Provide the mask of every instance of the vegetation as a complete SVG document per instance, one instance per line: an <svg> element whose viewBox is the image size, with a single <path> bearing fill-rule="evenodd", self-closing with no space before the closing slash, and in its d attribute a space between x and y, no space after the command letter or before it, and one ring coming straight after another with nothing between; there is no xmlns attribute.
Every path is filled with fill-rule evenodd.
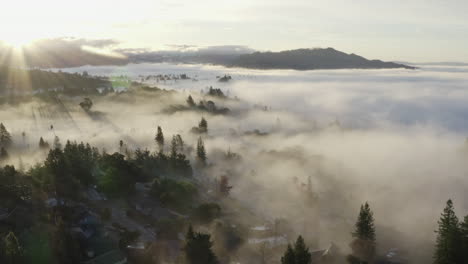
<svg viewBox="0 0 468 264"><path fill-rule="evenodd" d="M376 240L374 222L373 213L370 208L369 204L367 202L361 206L359 214L357 221L355 225L355 230L352 234L354 239L351 244L352 252L352 256L349 257L348 260L353 260L350 262L355 263L356 259L362 262L370 263L375 257L376 249Z"/></svg>
<svg viewBox="0 0 468 264"><path fill-rule="evenodd" d="M190 201L197 195L197 189L194 185L187 181L177 180L169 178L164 178L160 179L155 179L155 180L151 188L151 192L152 196L160 201L165 205L171 207L183 209L190 205Z"/></svg>
<svg viewBox="0 0 468 264"><path fill-rule="evenodd" d="M312 263L312 259L311 254L305 244L304 240L302 236L299 236L296 241L294 245L294 249L289 243L286 251L281 259L281 263L284 264L310 264Z"/></svg>
<svg viewBox="0 0 468 264"><path fill-rule="evenodd" d="M200 136L197 142L197 158L199 163L204 166L206 163L207 158L205 149L204 144L204 143L201 137Z"/></svg>
<svg viewBox="0 0 468 264"><path fill-rule="evenodd" d="M12 143L12 139L10 134L6 128L3 124L4 123L0 123L0 145L2 148L6 148L10 147Z"/></svg>
<svg viewBox="0 0 468 264"><path fill-rule="evenodd" d="M437 235L436 246L434 256L434 264L462 263L466 263L467 259L466 258L466 248L464 248L463 237L467 233L463 233L464 229L465 228L461 228L457 217L455 213L452 200L448 200L443 212L438 223L439 226L437 232L436 230ZM466 227L466 224L461 225Z"/></svg>
<svg viewBox="0 0 468 264"><path fill-rule="evenodd" d="M184 249L185 253L186 260L188 264L214 264L218 263L217 257L215 255L212 250L213 243L211 241L211 237L209 234L197 233L194 232L192 226L190 226L186 236L186 241Z"/></svg>
<svg viewBox="0 0 468 264"><path fill-rule="evenodd" d="M159 151L162 152L163 152L164 148L164 136L162 130L160 126L158 126L156 135L155 140L159 148Z"/></svg>

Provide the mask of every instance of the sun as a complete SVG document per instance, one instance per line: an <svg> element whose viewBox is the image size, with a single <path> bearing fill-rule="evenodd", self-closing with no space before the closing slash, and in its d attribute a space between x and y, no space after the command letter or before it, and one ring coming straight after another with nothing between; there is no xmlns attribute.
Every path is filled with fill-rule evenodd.
<svg viewBox="0 0 468 264"><path fill-rule="evenodd" d="M8 46L9 46L15 49L21 49L31 43L33 40L29 38L22 36L14 36L12 37L8 37L10 38L0 40L1 41Z"/></svg>

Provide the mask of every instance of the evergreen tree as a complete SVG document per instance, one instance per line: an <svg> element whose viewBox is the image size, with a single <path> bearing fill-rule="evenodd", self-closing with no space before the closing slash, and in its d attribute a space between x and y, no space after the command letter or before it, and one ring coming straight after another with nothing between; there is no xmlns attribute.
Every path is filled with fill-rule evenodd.
<svg viewBox="0 0 468 264"><path fill-rule="evenodd" d="M348 257L348 261L349 260L353 259L368 263L372 261L375 256L376 241L374 221L373 214L367 201L364 205L361 205L360 212L357 221L355 225L355 230L352 234L354 239L351 244L352 252L352 257Z"/></svg>
<svg viewBox="0 0 468 264"><path fill-rule="evenodd" d="M49 146L48 142L44 141L45 140L41 137L39 141L39 148L42 149L48 149L49 147Z"/></svg>
<svg viewBox="0 0 468 264"><path fill-rule="evenodd" d="M290 244L289 243L287 249L285 253L281 259L281 264L294 264L296 263L296 259L294 251Z"/></svg>
<svg viewBox="0 0 468 264"><path fill-rule="evenodd" d="M53 148L56 149L62 149L62 145L60 141L60 138L57 136L55 136L53 144Z"/></svg>
<svg viewBox="0 0 468 264"><path fill-rule="evenodd" d="M189 227L189 230L186 236L186 243L184 248L185 254L186 259L188 264L217 264L218 262L217 258L212 250L213 243L211 241L211 236L208 234L194 233L192 227Z"/></svg>
<svg viewBox="0 0 468 264"><path fill-rule="evenodd" d="M461 251L463 252L463 263L468 263L468 215L464 217L464 221L460 224L460 230L462 242L462 247Z"/></svg>
<svg viewBox="0 0 468 264"><path fill-rule="evenodd" d="M9 232L5 237L3 240L4 246L4 254L6 262L6 263L10 264L14 264L19 263L22 255L22 251L21 247L17 238L13 232Z"/></svg>
<svg viewBox="0 0 468 264"><path fill-rule="evenodd" d="M157 133L155 139L155 140L158 145L160 153L161 152L163 152L164 144L164 136L162 130L160 126L158 126L157 129Z"/></svg>
<svg viewBox="0 0 468 264"><path fill-rule="evenodd" d="M436 232L437 234L436 245L434 256L434 264L449 264L462 263L462 238L459 225L458 219L455 213L452 200L448 200L445 207L443 212L438 222L438 229Z"/></svg>
<svg viewBox="0 0 468 264"><path fill-rule="evenodd" d="M0 159L1 161L5 160L9 158L9 155L6 149L2 146L1 148L0 146Z"/></svg>
<svg viewBox="0 0 468 264"><path fill-rule="evenodd" d="M3 124L4 123L0 123L0 146L5 147L3 148L8 148L12 143L12 139L10 134L7 130Z"/></svg>
<svg viewBox="0 0 468 264"><path fill-rule="evenodd" d="M180 134L177 134L176 137L177 145L177 149L178 147L179 152L183 152L184 150L184 142Z"/></svg>
<svg viewBox="0 0 468 264"><path fill-rule="evenodd" d="M375 231L373 213L370 208L369 204L367 202L363 205L361 205L360 211L357 222L356 221L355 228L355 232L353 233L353 237L364 240L369 240L375 242L376 238L375 237Z"/></svg>
<svg viewBox="0 0 468 264"><path fill-rule="evenodd" d="M171 142L171 159L175 159L177 156L178 144L177 140L177 136L174 135Z"/></svg>
<svg viewBox="0 0 468 264"><path fill-rule="evenodd" d="M296 241L294 247L295 264L311 264L311 255L308 248L306 246L303 238L301 237L303 236L299 236Z"/></svg>
<svg viewBox="0 0 468 264"><path fill-rule="evenodd" d="M189 107L195 107L196 104L195 103L191 95L189 95L187 99L187 103Z"/></svg>
<svg viewBox="0 0 468 264"><path fill-rule="evenodd" d="M202 117L201 121L199 122L199 126L198 126L200 134L201 133L207 133L208 131L208 124L206 120Z"/></svg>
<svg viewBox="0 0 468 264"><path fill-rule="evenodd" d="M199 137L197 144L197 158L199 162L203 165L207 164L206 163L206 158L207 160L205 148L204 146L204 143L201 137Z"/></svg>

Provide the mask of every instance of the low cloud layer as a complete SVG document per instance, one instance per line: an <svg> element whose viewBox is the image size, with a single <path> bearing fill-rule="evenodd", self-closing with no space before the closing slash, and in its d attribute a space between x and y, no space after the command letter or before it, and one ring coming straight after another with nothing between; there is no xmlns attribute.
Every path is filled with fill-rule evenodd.
<svg viewBox="0 0 468 264"><path fill-rule="evenodd" d="M0 109L0 118L13 133L17 140L21 140L21 131L27 131L27 143L32 149L41 135L50 142L56 134L62 139L83 140L112 152L118 150L118 140L123 139L129 148L145 148L155 150L156 146L153 140L157 125L161 125L167 138L174 134L181 134L188 146L194 146L197 136L189 132L192 126L196 126L203 114L196 112L177 112L169 115L163 110L172 105L183 104L190 93L197 102L205 97L200 91L213 86L240 100L215 100L217 105L230 107L230 115L204 115L209 124L209 132L205 139L209 162L213 164L207 176L213 179L225 174L229 174L233 186L232 195L243 204L268 219L283 217L290 220L297 233L303 233L310 238L319 238L318 248L334 242L346 251L360 204L368 200L375 213L379 250L385 251L392 247L404 245L418 264L430 261L437 219L447 199L454 198L460 217L468 214L466 175L468 171L465 139L468 134L466 118L468 114L467 68L459 66L455 72L453 66L413 70L267 71L259 71L195 65L140 64L115 67L81 67L66 70L78 72L87 71L91 74L115 76L124 74L138 80L147 75L187 73L191 80L146 80L150 84L180 92L160 99L149 93L113 95L92 98L98 118L92 119L78 107L80 98L68 99L65 103L69 115L61 114L61 110L38 102L24 103L21 107ZM307 184L309 177L319 202L319 210L307 210L302 196L303 184ZM222 153L229 149L241 155L243 160L236 164L224 163ZM320 222L319 229L305 229L311 218ZM232 81L225 83L218 82L216 76L231 75ZM30 164L41 159L41 154L22 159ZM257 129L267 135L243 134ZM56 128L52 131L48 128L52 123Z"/></svg>

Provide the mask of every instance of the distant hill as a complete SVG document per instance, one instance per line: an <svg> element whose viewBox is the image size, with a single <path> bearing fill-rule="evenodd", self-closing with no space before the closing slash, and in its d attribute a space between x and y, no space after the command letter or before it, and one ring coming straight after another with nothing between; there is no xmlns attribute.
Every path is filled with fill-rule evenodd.
<svg viewBox="0 0 468 264"><path fill-rule="evenodd" d="M379 60L369 60L363 57L353 54L349 54L330 48L324 49L301 49L276 52L257 52L250 54L244 54L240 56L227 66L258 69L288 69L303 70L326 69L381 69L398 68L415 69L411 66L390 62L386 62Z"/></svg>
<svg viewBox="0 0 468 264"><path fill-rule="evenodd" d="M29 70L6 67L0 67L0 95L25 94L41 91L58 91L71 94L79 94L86 92L97 93L99 88L112 88L112 82L105 78L99 78L94 76L90 76L86 73L82 74L75 73L55 72L39 70L35 69Z"/></svg>

